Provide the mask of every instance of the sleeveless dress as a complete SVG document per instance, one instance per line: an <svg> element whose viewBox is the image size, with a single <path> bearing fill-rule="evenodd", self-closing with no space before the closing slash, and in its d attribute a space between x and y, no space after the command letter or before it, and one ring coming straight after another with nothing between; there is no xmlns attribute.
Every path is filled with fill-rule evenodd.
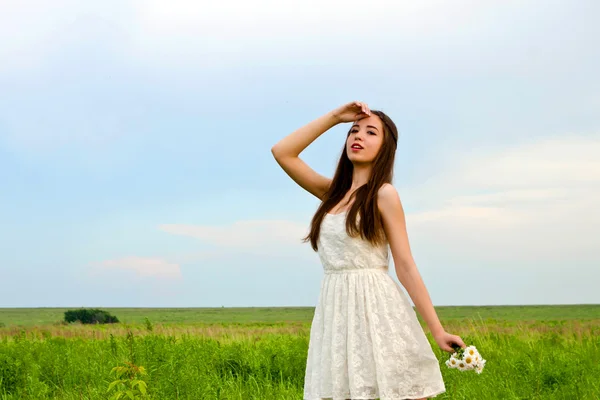
<svg viewBox="0 0 600 400"><path fill-rule="evenodd" d="M326 214L322 222L318 246L318 252L324 271L320 292L311 326L304 384L304 400L332 399L336 400L359 399L401 400L434 397L446 391L439 364L406 294L388 273L389 243L376 247L360 237L351 238L345 230L346 211L335 214Z"/></svg>

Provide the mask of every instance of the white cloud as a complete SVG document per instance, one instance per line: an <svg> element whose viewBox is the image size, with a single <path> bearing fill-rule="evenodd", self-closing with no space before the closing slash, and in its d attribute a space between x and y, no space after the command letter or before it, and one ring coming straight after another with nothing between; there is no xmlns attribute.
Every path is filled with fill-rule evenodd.
<svg viewBox="0 0 600 400"><path fill-rule="evenodd" d="M375 0L368 3L357 0L301 0L278 2L273 0L204 2L141 0L135 2L136 20L132 34L132 54L155 70L190 69L190 73L201 67L205 73L213 68L217 71L225 65L235 68L235 61L256 62L262 65L296 65L307 63L345 68L351 64L356 69L380 64L373 59L385 55L385 63L418 73L444 66L435 73L457 72L463 74L478 70L487 72L507 69L532 72L542 65L546 71L572 58L552 58L553 63L544 62L545 53L538 50L549 45L537 39L552 33L555 19L565 14L565 10L547 5L543 17L539 13L539 4L515 1L485 2L466 0L450 2L438 0L418 1L401 1ZM536 19L535 32L531 24L532 18Z"/></svg>
<svg viewBox="0 0 600 400"><path fill-rule="evenodd" d="M328 79L332 70L343 76L376 74L391 83L385 88L391 93L407 88L397 76L405 73L407 81L419 82L424 75L429 83L440 76L450 76L453 81L481 72L493 82L500 71L502 76L531 77L534 85L545 79L541 88L546 89L572 73L573 67L586 73L597 69L594 47L585 47L594 35L593 26L583 19L577 26L586 26L586 34L576 29L555 30L555 24L563 18L586 15L578 7L536 2L503 1L491 2L430 0L421 2L376 0L366 3L355 0L306 1L236 0L217 2L162 1L104 2L85 3L67 0L50 3L39 1L4 1L0 15L0 38L9 38L0 44L0 81L8 83L6 106L0 101L0 138L15 148L53 149L72 143L91 148L108 144L132 131L146 116L127 85L166 85L171 90L205 91L214 84L215 93L241 85L247 89L248 73L269 75L270 67L296 80L297 66L320 65L318 73L307 78ZM472 118L473 107L458 101L451 113L457 117ZM592 94L569 92L568 96L577 96L577 104L591 109L595 99ZM563 81L565 89L580 87ZM374 55L385 57L385 62L377 62ZM430 90L419 84L413 90ZM539 14L540 3L544 5L544 15ZM381 76L383 65L390 69ZM585 85L591 93L598 92Z"/></svg>
<svg viewBox="0 0 600 400"><path fill-rule="evenodd" d="M462 75L478 70L487 73L508 69L537 78L557 71L570 72L573 67L592 67L581 62L587 56L594 36L592 14L579 7L541 2L460 0L451 2L441 0L403 1L374 0L367 3L357 0L294 0L282 2L267 0L186 1L136 0L126 3L114 1L89 3L64 0L51 2L31 1L4 1L0 18L0 38L11 38L0 45L1 70L22 73L38 66L64 47L72 46L74 53L87 48L119 48L118 59L126 58L129 65L139 65L146 72L156 69L179 70L186 68L197 75L199 67L205 75L213 67L220 69L225 65L236 68L232 61L256 61L263 65L280 65L284 63L336 63L336 67L351 64L358 68L374 64L372 54L384 55L387 64L407 66L415 73L422 71L441 73L451 70ZM569 20L578 21L577 28L585 25L588 30L555 28ZM356 49L369 49L359 55ZM538 12L544 6L543 15Z"/></svg>
<svg viewBox="0 0 600 400"><path fill-rule="evenodd" d="M409 2L370 1L368 5L361 1L322 1L311 0L278 2L270 0L245 1L241 0L207 1L180 1L144 0L127 3L119 2L86 3L69 0L59 0L51 3L37 0L17 1L3 1L0 18L0 60L0 72L22 75L40 71L53 58L58 61L75 57L89 49L117 48L121 51L112 58L110 53L103 55L107 63L127 56L133 64L138 63L146 70L154 68L202 68L205 73L212 66L222 67L225 63L250 57L263 63L265 55L270 59L286 57L302 60L307 51L325 56L353 50L362 45L377 45L376 38L385 38L381 46L409 47L416 51L431 34L447 38L453 34L459 34L473 15L490 8L472 0L465 0L452 4L443 1ZM325 40L328 46L317 46Z"/></svg>
<svg viewBox="0 0 600 400"><path fill-rule="evenodd" d="M131 121L140 120L142 110L137 100L123 89L121 76L130 74L123 56L128 54L125 12L109 2L85 3L68 0L60 0L56 2L32 1L2 2L0 15L0 85L5 96L0 100L0 145L6 144L13 149L43 154L73 145L100 150L131 131ZM92 158L88 155L82 158L86 163Z"/></svg>
<svg viewBox="0 0 600 400"><path fill-rule="evenodd" d="M95 263L89 273L98 274L111 274L114 270L129 271L134 272L136 276L163 279L178 280L182 278L181 269L179 265L159 258L147 258L131 256L119 259L111 260L106 260L99 263Z"/></svg>
<svg viewBox="0 0 600 400"><path fill-rule="evenodd" d="M168 3L160 0L144 1L134 1L141 25L148 30L168 34L179 32L186 33L192 32L206 34L208 39L217 35L223 38L240 37L241 34L253 37L267 36L275 32L284 35L301 33L315 37L326 31L348 37L350 29L359 29L366 34L368 28L380 28L393 21L401 32L426 33L436 30L440 32L462 20L468 20L476 11L487 7L479 2L467 0L452 4L443 1L403 2L390 2L386 0L375 0L366 5L363 1L355 0L296 0L281 2L270 0L256 0L252 2L241 0L227 0L220 2L203 2L173 1Z"/></svg>
<svg viewBox="0 0 600 400"><path fill-rule="evenodd" d="M407 223L417 242L435 251L450 255L476 259L482 262L503 260L515 262L515 267L523 268L521 261L554 261L573 262L593 259L600 261L597 251L600 246L600 214L596 210L600 197L600 135L590 136L568 136L544 139L518 147L500 150L487 154L467 155L453 167L418 188L403 188L404 194L412 204L426 198L438 200L429 200L429 209L408 214Z"/></svg>
<svg viewBox="0 0 600 400"><path fill-rule="evenodd" d="M159 229L168 233L196 238L206 244L216 247L213 251L201 253L205 257L214 257L216 253L227 254L238 252L269 256L285 254L296 254L301 255L312 251L307 250L308 245L301 242L301 238L308 233L308 224L293 221L281 220L240 220L231 224L214 226L204 225L166 224L160 225Z"/></svg>
<svg viewBox="0 0 600 400"><path fill-rule="evenodd" d="M467 158L461 167L461 180L464 184L495 188L504 187L554 187L559 186L563 187L577 185L600 184L600 140L593 136L586 136L564 135L566 136L547 138L489 155L482 155Z"/></svg>
<svg viewBox="0 0 600 400"><path fill-rule="evenodd" d="M119 35L122 27L126 27L127 9L119 2L81 2L73 0L59 0L51 2L39 0L4 0L1 5L0 20L0 73L9 72L17 74L32 73L39 74L41 66L46 66L48 59L61 52L67 47L77 43L79 47L72 49L74 52L102 47L108 42L118 44L117 40L123 40Z"/></svg>

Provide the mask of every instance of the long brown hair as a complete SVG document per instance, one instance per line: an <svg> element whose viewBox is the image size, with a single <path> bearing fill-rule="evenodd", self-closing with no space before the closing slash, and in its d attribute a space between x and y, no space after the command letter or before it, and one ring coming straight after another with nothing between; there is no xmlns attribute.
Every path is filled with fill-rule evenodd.
<svg viewBox="0 0 600 400"><path fill-rule="evenodd" d="M350 236L355 237L359 234L361 238L365 239L375 245L383 244L386 239L381 218L377 204L377 194L380 187L385 183L392 183L394 163L398 137L398 132L395 124L384 112L371 109L371 113L378 116L382 122L384 133L384 139L381 147L373 162L372 170L368 182L354 191L348 201L356 198L346 215L346 230ZM314 251L318 250L317 242L319 238L321 223L326 213L341 201L351 187L354 167L347 154L346 141L329 189L325 194L320 205L312 218L310 233L301 240L305 242L310 241ZM360 222L355 221L360 211ZM350 129L345 140L352 130Z"/></svg>

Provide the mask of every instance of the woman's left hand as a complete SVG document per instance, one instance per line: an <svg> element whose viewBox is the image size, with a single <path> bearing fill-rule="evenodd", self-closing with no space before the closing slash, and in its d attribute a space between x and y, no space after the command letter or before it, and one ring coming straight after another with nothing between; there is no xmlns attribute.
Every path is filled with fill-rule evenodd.
<svg viewBox="0 0 600 400"><path fill-rule="evenodd" d="M454 335L443 331L443 332L433 336L439 347L444 351L453 353L456 350L451 346L457 345L464 349L466 346L460 336Z"/></svg>

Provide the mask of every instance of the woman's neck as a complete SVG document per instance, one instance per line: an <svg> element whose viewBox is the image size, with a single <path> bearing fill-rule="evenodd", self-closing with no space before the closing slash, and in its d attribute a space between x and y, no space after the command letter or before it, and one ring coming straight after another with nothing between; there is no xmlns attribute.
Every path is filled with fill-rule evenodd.
<svg viewBox="0 0 600 400"><path fill-rule="evenodd" d="M354 166L352 181L350 191L354 191L368 182L371 172L371 165L367 166Z"/></svg>

